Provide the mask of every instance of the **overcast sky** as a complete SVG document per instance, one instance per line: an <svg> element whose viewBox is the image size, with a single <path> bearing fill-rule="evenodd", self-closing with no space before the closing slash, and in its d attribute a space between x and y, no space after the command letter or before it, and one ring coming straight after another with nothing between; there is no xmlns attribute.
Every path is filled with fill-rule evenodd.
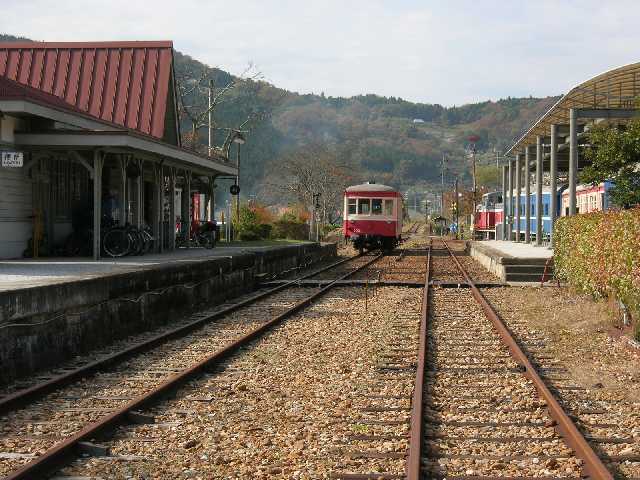
<svg viewBox="0 0 640 480"><path fill-rule="evenodd" d="M310 92L339 96L373 93L416 101L454 105L513 96L543 96L561 94L576 84L613 67L640 61L640 1L636 0L331 0L226 0L155 0L146 2L131 0L0 0L0 32L49 41L171 39L176 49L206 63L236 73L242 72L249 61L255 63L266 79L278 86L303 93Z"/></svg>

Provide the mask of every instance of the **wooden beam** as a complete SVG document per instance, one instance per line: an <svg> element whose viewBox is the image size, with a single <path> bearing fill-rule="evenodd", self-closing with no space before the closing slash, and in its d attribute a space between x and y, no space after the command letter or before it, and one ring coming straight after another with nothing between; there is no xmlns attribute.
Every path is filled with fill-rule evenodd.
<svg viewBox="0 0 640 480"><path fill-rule="evenodd" d="M101 213L102 191L102 171L104 163L104 156L102 152L96 149L93 153L93 168L94 172L93 181L93 199L94 203L93 210L93 256L94 260L100 260L101 252Z"/></svg>

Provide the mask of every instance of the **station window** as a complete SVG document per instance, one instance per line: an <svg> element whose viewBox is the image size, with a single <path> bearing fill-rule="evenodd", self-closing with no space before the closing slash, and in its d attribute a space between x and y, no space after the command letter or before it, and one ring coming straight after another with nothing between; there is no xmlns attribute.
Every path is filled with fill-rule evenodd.
<svg viewBox="0 0 640 480"><path fill-rule="evenodd" d="M349 215L353 215L356 214L357 203L357 199L353 198L349 198L348 201L348 213Z"/></svg>
<svg viewBox="0 0 640 480"><path fill-rule="evenodd" d="M382 213L382 199L372 199L371 202L371 213L374 215L381 215Z"/></svg>
<svg viewBox="0 0 640 480"><path fill-rule="evenodd" d="M546 202L543 206L543 214L544 216L548 216L549 214L549 204L546 204Z"/></svg>
<svg viewBox="0 0 640 480"><path fill-rule="evenodd" d="M393 200L388 200L388 199L384 201L384 214L387 216L392 216L393 214Z"/></svg>
<svg viewBox="0 0 640 480"><path fill-rule="evenodd" d="M370 213L370 199L358 199L358 214L365 215L369 215Z"/></svg>

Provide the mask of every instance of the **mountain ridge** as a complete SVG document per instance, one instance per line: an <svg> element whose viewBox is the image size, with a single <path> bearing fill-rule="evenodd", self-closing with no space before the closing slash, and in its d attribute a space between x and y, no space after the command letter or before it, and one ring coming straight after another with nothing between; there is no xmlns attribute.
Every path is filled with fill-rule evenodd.
<svg viewBox="0 0 640 480"><path fill-rule="evenodd" d="M523 131L560 97L532 98L508 98L450 107L434 104L411 102L398 97L385 97L373 94L364 94L346 98L288 91L261 80L246 80L228 93L226 100L215 111L216 123L222 127L235 127L255 112L267 112L266 118L252 129L242 150L243 193L256 196L270 203L284 203L284 196L268 187L270 176L277 174L280 164L289 153L310 143L325 143L331 146L343 164L348 165L356 182L372 179L399 188L430 188L440 183L441 158L445 155L448 169L447 184L457 173L465 184L470 182L470 170L465 150L472 134L477 136L478 162L482 164L495 161L496 153L504 152ZM190 71L196 76L206 72L218 86L223 86L236 77L220 69L208 66L186 54L175 51L175 69L177 78ZM29 39L0 34L0 41L23 41ZM187 118L183 118L180 125L183 133L191 131ZM216 143L221 145L225 131L217 131ZM199 137L202 146L207 140L204 131Z"/></svg>

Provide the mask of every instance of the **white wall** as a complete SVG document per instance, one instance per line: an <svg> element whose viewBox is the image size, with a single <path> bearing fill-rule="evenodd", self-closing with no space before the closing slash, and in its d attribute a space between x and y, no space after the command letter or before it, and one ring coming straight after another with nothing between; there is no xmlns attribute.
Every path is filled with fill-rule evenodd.
<svg viewBox="0 0 640 480"><path fill-rule="evenodd" d="M26 249L28 239L32 236L33 220L27 217L32 216L32 182L25 174L22 168L4 168L0 166L0 258L17 258L22 256L22 252Z"/></svg>
<svg viewBox="0 0 640 480"><path fill-rule="evenodd" d="M0 118L0 141L8 143L14 143L14 134L15 124L18 122L13 117L7 116L2 117L4 118Z"/></svg>
<svg viewBox="0 0 640 480"><path fill-rule="evenodd" d="M0 166L0 258L20 258L27 245L27 241L32 235L33 226L32 219L28 218L32 213L32 181L25 175L24 168L7 168ZM11 144L14 140L14 131L21 121L6 115L0 121L0 142Z"/></svg>

